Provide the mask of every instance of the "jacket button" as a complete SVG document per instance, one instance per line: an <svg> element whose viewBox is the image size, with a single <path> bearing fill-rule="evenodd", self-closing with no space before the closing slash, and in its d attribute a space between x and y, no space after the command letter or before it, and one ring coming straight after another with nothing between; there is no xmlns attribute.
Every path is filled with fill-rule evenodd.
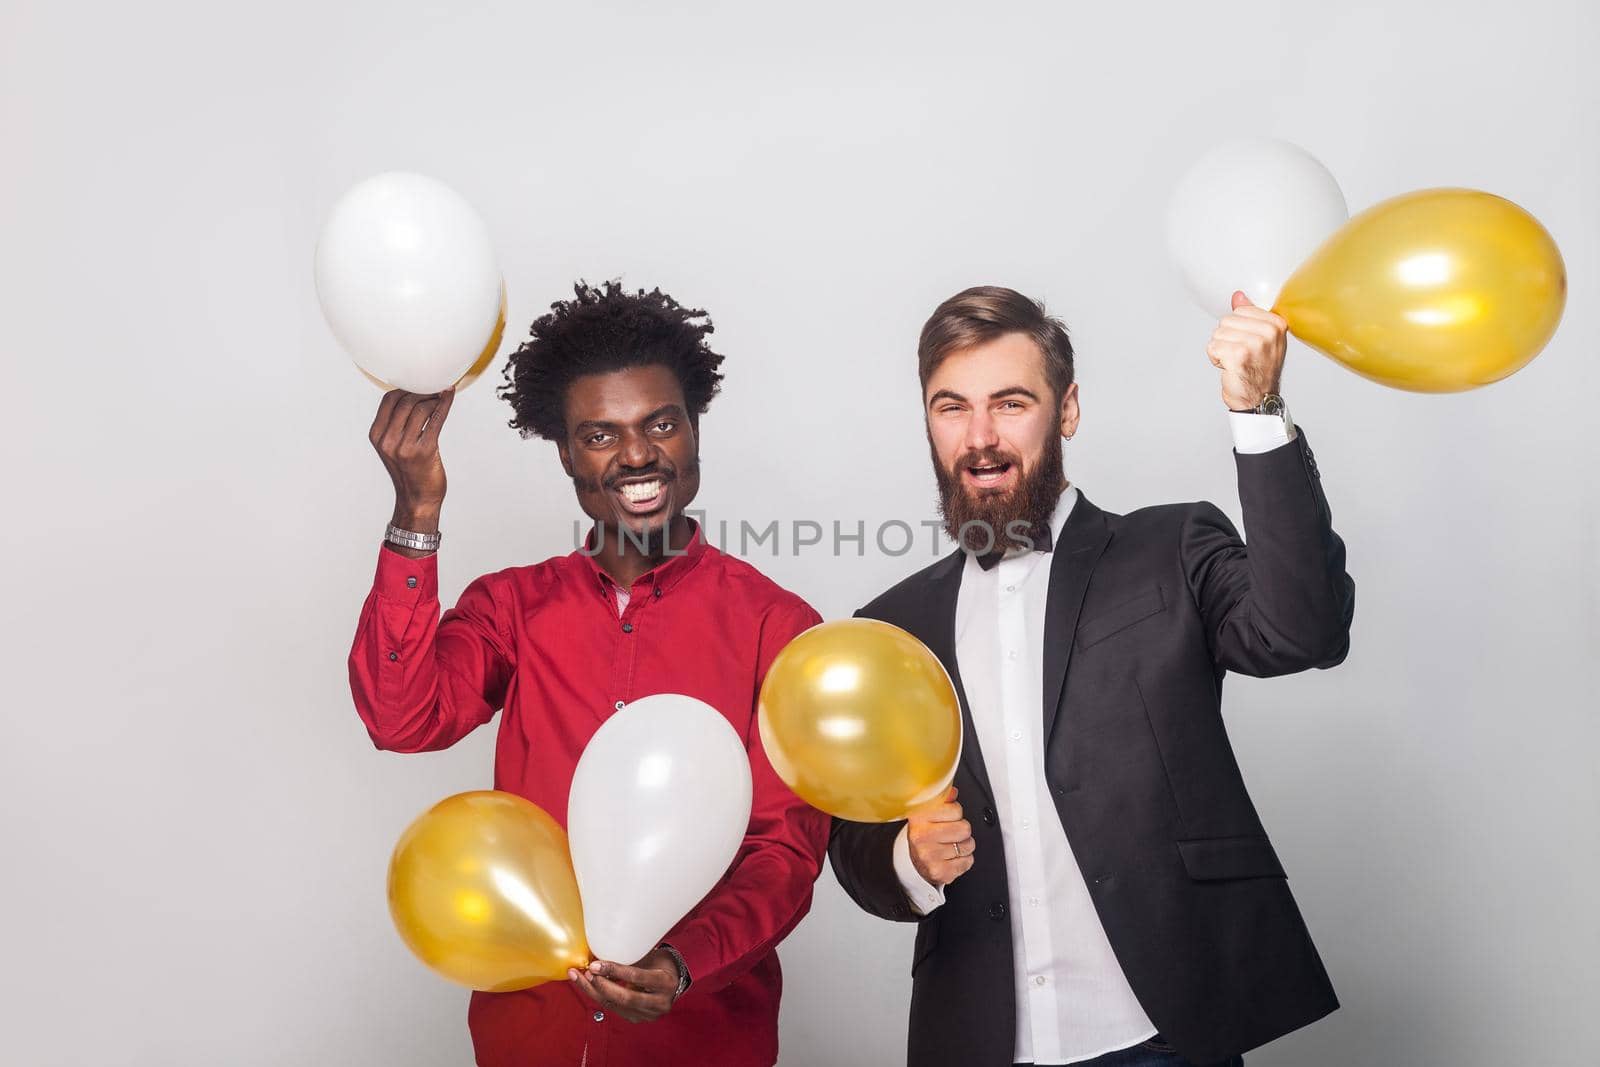
<svg viewBox="0 0 1600 1067"><path fill-rule="evenodd" d="M399 657L398 658L398 653L394 651L390 651L388 654L388 659L391 661L397 661Z"/></svg>
<svg viewBox="0 0 1600 1067"><path fill-rule="evenodd" d="M417 584L417 579L413 576L409 576L407 579L407 584L408 588L416 588Z"/></svg>
<svg viewBox="0 0 1600 1067"><path fill-rule="evenodd" d="M992 807L986 807L982 813L982 820L986 826L995 826L997 815Z"/></svg>
<svg viewBox="0 0 1600 1067"><path fill-rule="evenodd" d="M633 632L633 627L631 623L623 623L621 628L624 633L629 633Z"/></svg>
<svg viewBox="0 0 1600 1067"><path fill-rule="evenodd" d="M603 1022L605 1017L604 1012L600 1010L596 1010L592 1017L595 1022Z"/></svg>
<svg viewBox="0 0 1600 1067"><path fill-rule="evenodd" d="M1007 912L1007 907L1005 903L1001 902L995 902L990 904L988 910L988 914L991 919L998 921L1006 918Z"/></svg>

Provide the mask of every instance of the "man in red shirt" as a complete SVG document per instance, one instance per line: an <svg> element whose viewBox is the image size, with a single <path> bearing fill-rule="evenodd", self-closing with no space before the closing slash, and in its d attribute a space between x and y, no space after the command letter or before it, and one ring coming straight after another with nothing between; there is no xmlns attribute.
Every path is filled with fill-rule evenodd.
<svg viewBox="0 0 1600 1067"><path fill-rule="evenodd" d="M751 821L737 858L717 886L641 961L599 961L588 971L517 993L473 993L468 1019L479 1067L650 1065L768 1067L776 1061L780 971L774 948L807 911L826 847L829 819L797 799L772 770L759 741L754 702L769 663L791 638L820 620L809 606L744 563L711 547L684 510L699 490L699 418L719 388L721 356L708 348L709 320L662 293L577 285L574 299L554 304L511 358L499 395L511 403L520 433L552 440L592 527L583 549L530 566L513 567L475 579L441 618L435 553L446 480L437 442L454 394L385 393L369 435L396 487L396 506L348 660L355 706L377 747L413 753L446 748L503 710L497 740L494 787L526 797L565 826L571 774L590 737L613 711L644 695L667 691L700 698L726 716L746 742L754 783Z"/></svg>

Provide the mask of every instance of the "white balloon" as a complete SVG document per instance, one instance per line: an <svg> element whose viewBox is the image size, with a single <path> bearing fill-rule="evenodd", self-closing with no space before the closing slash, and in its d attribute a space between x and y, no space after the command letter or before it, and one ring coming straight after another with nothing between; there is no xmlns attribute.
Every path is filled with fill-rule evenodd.
<svg viewBox="0 0 1600 1067"><path fill-rule="evenodd" d="M730 722L703 701L677 694L659 694L638 699L615 712L592 737L576 766L569 795L568 835L590 949L597 958L631 965L650 952L723 876L739 850L750 820L752 789L749 756Z"/></svg>
<svg viewBox="0 0 1600 1067"><path fill-rule="evenodd" d="M315 284L324 315L338 340L362 369L389 385L414 392L429 393L448 387L473 365L495 334L502 310L502 280L486 225L466 200L444 183L420 174L390 171L368 179L348 190L334 206L320 236L315 253Z"/></svg>
<svg viewBox="0 0 1600 1067"><path fill-rule="evenodd" d="M1230 310L1232 292L1240 289L1259 307L1270 308L1287 278L1328 237L1349 218L1343 191L1325 166L1300 147L1277 139L1248 139L1221 144L1197 160L1176 187L1168 208L1169 251L1192 296L1204 310L1220 317Z"/></svg>

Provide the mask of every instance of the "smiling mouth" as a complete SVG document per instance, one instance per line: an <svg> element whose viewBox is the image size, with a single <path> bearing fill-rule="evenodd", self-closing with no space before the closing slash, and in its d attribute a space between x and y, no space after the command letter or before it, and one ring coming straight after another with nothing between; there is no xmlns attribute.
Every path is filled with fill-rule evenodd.
<svg viewBox="0 0 1600 1067"><path fill-rule="evenodd" d="M665 503L667 495L667 481L660 476L652 478L618 484L613 488L627 513L637 515L648 515L660 509Z"/></svg>
<svg viewBox="0 0 1600 1067"><path fill-rule="evenodd" d="M1008 461L996 464L969 466L963 469L963 478L970 485L980 489L991 489L1006 487L1011 481L1014 465Z"/></svg>

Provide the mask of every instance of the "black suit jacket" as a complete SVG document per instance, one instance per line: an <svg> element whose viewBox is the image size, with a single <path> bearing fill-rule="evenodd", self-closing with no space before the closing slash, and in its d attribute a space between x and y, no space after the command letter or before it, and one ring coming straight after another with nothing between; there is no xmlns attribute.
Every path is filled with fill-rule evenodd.
<svg viewBox="0 0 1600 1067"><path fill-rule="evenodd" d="M1115 955L1144 1011L1168 1041L1192 1062L1207 1063L1247 1051L1332 1012L1339 1004L1240 774L1220 713L1224 673L1271 676L1336 665L1347 656L1354 590L1304 430L1293 442L1265 454L1235 455L1248 548L1220 509L1206 502L1152 507L1121 515L1105 512L1080 496L1052 551L1043 653L1045 773L1061 821ZM946 889L946 902L923 919L913 911L892 867L892 844L903 823L865 824L835 820L829 853L839 881L860 906L883 918L920 923L915 944L908 1062L914 1066L999 1067L1012 1064L1015 1020L1013 958L1001 833L957 663L953 619L964 558L958 551L888 590L857 613L890 622L920 637L943 661L960 694L966 741L955 781L975 838L975 866Z"/></svg>

